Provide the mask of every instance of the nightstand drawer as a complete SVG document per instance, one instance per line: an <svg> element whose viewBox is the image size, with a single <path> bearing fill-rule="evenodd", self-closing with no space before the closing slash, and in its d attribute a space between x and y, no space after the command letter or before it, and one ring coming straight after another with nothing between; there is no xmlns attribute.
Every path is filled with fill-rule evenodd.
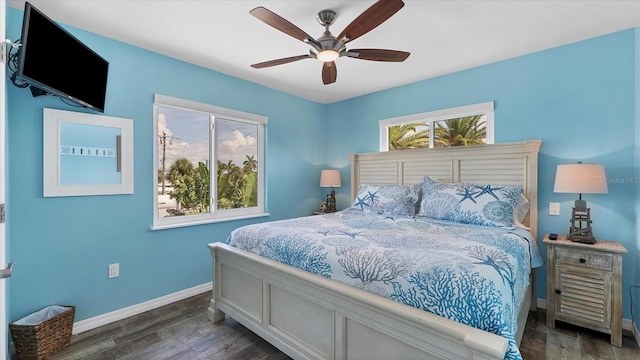
<svg viewBox="0 0 640 360"><path fill-rule="evenodd" d="M560 263L581 266L603 270L612 270L612 258L610 255L602 254L582 253L574 249L570 250L566 250L558 248L556 251L556 257L555 262Z"/></svg>

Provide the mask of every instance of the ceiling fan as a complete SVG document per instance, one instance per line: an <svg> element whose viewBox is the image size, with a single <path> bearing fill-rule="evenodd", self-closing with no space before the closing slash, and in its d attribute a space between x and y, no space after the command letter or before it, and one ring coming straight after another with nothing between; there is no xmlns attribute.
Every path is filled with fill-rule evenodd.
<svg viewBox="0 0 640 360"><path fill-rule="evenodd" d="M304 59L318 59L323 61L322 77L323 83L327 85L335 82L337 77L337 71L335 63L336 59L343 56L365 60L388 62L402 62L409 56L410 52L382 49L347 49L345 45L377 27L401 9L404 5L403 0L379 0L361 14L346 27L337 37L332 35L329 29L338 15L332 10L323 10L318 13L316 18L321 25L325 27L325 31L320 38L315 39L287 20L263 7L258 7L251 10L250 14L267 24L311 46L309 54L299 55L254 64L250 66L258 69L292 62Z"/></svg>

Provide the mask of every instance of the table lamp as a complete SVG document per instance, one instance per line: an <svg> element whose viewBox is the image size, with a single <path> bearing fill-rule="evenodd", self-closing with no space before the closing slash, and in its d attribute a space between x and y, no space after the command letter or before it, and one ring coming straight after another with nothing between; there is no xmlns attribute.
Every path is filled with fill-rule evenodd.
<svg viewBox="0 0 640 360"><path fill-rule="evenodd" d="M590 209L582 198L583 193L587 194L608 193L608 190L605 171L603 166L599 164L584 164L580 162L576 164L562 164L557 166L554 189L554 193L579 193L579 199L575 201L572 214L570 230L567 238L575 242L594 244L596 240L593 235L590 216Z"/></svg>
<svg viewBox="0 0 640 360"><path fill-rule="evenodd" d="M337 170L321 170L320 187L331 187L332 189L331 193L327 195L327 208L326 212L333 212L337 211L336 205L335 192L335 187L341 187L340 172Z"/></svg>

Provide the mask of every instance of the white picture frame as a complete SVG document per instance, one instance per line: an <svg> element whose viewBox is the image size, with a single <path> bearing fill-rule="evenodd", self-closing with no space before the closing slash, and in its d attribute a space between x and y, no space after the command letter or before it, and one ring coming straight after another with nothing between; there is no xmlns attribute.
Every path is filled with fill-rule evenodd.
<svg viewBox="0 0 640 360"><path fill-rule="evenodd" d="M45 108L43 112L43 197L133 194L134 190L133 173L133 123L132 119L82 113Z"/></svg>

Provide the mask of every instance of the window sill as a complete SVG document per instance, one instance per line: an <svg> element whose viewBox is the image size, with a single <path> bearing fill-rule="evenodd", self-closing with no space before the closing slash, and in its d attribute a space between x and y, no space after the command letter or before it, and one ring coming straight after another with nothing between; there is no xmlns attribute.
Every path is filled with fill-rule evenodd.
<svg viewBox="0 0 640 360"><path fill-rule="evenodd" d="M270 213L262 213L250 214L218 218L212 218L201 220L187 221L178 223L170 224L164 224L154 225L150 227L150 230L153 231L184 227L200 225L214 223L225 222L246 219L262 217L270 216Z"/></svg>

